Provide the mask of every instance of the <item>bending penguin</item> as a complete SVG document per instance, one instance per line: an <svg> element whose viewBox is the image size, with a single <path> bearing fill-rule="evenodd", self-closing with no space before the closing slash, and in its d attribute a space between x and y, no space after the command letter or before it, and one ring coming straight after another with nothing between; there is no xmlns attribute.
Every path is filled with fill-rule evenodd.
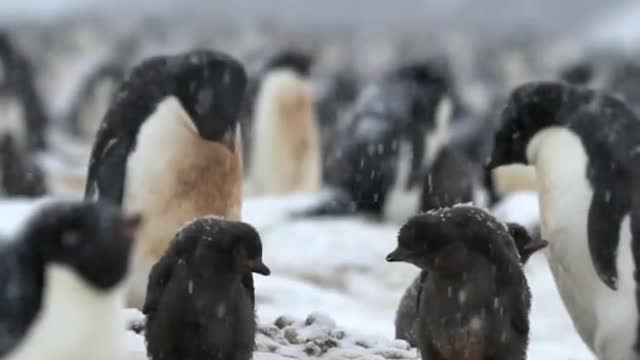
<svg viewBox="0 0 640 360"><path fill-rule="evenodd" d="M122 205L126 212L141 213L147 220L140 230L138 245L134 253L133 282L128 298L130 306L140 308L143 303L150 269L163 255L175 233L186 222L206 215L216 215L232 220L240 220L243 170L241 137L237 119L246 85L246 76L241 63L223 53L204 50L196 50L183 54L150 58L136 66L120 86L98 132L91 156L88 173L85 198L96 200L108 200ZM252 284L250 275L244 280Z"/></svg>
<svg viewBox="0 0 640 360"><path fill-rule="evenodd" d="M37 91L36 82L32 65L28 60L11 41L9 33L4 32L0 30L0 88L5 94L8 92L12 93L15 100L10 106L19 106L22 112L21 116L26 125L27 131L26 136L29 150L43 150L46 146L46 132L48 120L44 105ZM9 105L2 102L1 108ZM0 108L0 112L9 110Z"/></svg>
<svg viewBox="0 0 640 360"><path fill-rule="evenodd" d="M103 118L109 106L110 102L125 74L123 67L113 62L109 62L102 65L95 70L84 82L80 88L68 116L68 125L72 133L82 139L88 141L93 141Z"/></svg>
<svg viewBox="0 0 640 360"><path fill-rule="evenodd" d="M295 192L315 192L321 185L321 154L319 134L311 89L309 82L293 70L281 68L266 73L258 93L255 115L252 152L252 163L250 177L253 193L257 195L270 194L283 194Z"/></svg>
<svg viewBox="0 0 640 360"><path fill-rule="evenodd" d="M0 247L0 360L31 360L38 359L61 360L109 360L122 358L126 351L123 332L125 321L122 311L131 250L134 244L135 233L141 221L139 216L124 217L117 206L102 203L98 204L75 202L58 202L45 205L32 216L15 239Z"/></svg>
<svg viewBox="0 0 640 360"><path fill-rule="evenodd" d="M640 121L624 103L603 93L575 88L565 84L550 82L537 82L524 85L513 91L501 116L502 126L495 136L495 147L488 167L519 163L534 165L538 180L541 217L541 235L551 243L547 255L558 289L576 328L583 340L600 359L640 359L638 345L638 288L635 276L640 253L637 242L640 235L640 190L637 186L640 161Z"/></svg>
<svg viewBox="0 0 640 360"><path fill-rule="evenodd" d="M336 143L328 162L327 183L336 190L331 197L314 208L296 215L331 215L358 212L405 222L406 218L421 211L473 200L476 190L472 164L459 152L448 144L453 106L450 91L449 79L443 70L429 61L401 66L364 89L355 105L353 118L349 127Z"/></svg>

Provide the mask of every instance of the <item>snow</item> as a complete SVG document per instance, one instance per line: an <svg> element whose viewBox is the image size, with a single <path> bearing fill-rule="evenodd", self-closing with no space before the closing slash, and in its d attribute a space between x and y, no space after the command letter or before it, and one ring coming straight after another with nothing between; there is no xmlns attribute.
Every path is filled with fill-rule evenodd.
<svg viewBox="0 0 640 360"><path fill-rule="evenodd" d="M244 220L252 224L260 231L263 242L263 260L272 270L271 277L255 276L256 296L260 328L257 337L258 349L255 360L296 359L308 359L310 353L325 359L416 359L415 349L408 349L403 341L393 341L395 312L401 295L419 271L407 264L392 264L385 262L385 255L395 247L399 225L379 222L358 217L307 219L289 219L288 213L317 202L317 196L295 195L281 198L269 197L246 199L243 214ZM595 359L578 337L559 297L545 258L541 253L532 257L525 269L533 296L529 359L590 360ZM496 208L496 213L505 220L519 222L529 227L537 223L537 198L535 193L520 193L510 197ZM35 201L23 200L5 200L0 202L0 235L15 232L33 210L49 199ZM143 336L127 330L124 334L130 351L126 360L146 359ZM126 310L129 323L144 323L144 317L136 310ZM274 324L288 319L287 326L278 327Z"/></svg>

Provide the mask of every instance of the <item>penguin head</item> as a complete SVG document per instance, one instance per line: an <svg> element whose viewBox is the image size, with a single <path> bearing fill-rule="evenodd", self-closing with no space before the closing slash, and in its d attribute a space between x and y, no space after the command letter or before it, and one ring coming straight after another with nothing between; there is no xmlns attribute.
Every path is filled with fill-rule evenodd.
<svg viewBox="0 0 640 360"><path fill-rule="evenodd" d="M195 220L179 231L178 238L182 241L191 242L195 244L190 262L194 271L203 275L212 275L220 271L238 274L258 273L266 276L270 274L270 269L262 262L262 246L260 236L252 226L245 223L228 221L213 217L206 217Z"/></svg>
<svg viewBox="0 0 640 360"><path fill-rule="evenodd" d="M529 142L538 132L550 126L560 125L561 121L558 116L563 107L571 103L575 103L574 98L577 94L576 89L564 84L553 82L536 82L523 85L515 89L510 96L505 107L502 111L500 117L500 126L494 137L494 149L487 165L491 169L504 165L515 164L528 164L529 160L526 153Z"/></svg>
<svg viewBox="0 0 640 360"><path fill-rule="evenodd" d="M473 254L465 244L465 232L461 225L461 218L452 217L447 209L441 209L412 217L400 230L398 237L398 247L387 256L386 260L390 262L401 261L413 264L424 270L436 272L456 272L463 271L473 263Z"/></svg>
<svg viewBox="0 0 640 360"><path fill-rule="evenodd" d="M506 223L508 230L515 243L518 252L520 256L521 263L525 264L531 255L537 251L545 248L548 244L548 242L537 237L533 237L524 226L516 223Z"/></svg>
<svg viewBox="0 0 640 360"><path fill-rule="evenodd" d="M398 247L387 256L387 261L402 261L414 264L420 268L431 272L448 273L458 273L471 271L475 269L482 268L505 261L509 264L517 264L516 246L510 236L505 225L485 210L474 206L464 205L457 205L451 208L442 208L412 217L401 229L398 236Z"/></svg>
<svg viewBox="0 0 640 360"><path fill-rule="evenodd" d="M33 249L45 267L49 265L60 265L71 269L90 286L99 290L108 290L121 284L126 277L132 248L136 232L142 220L140 216L123 216L118 206L105 203L72 202L70 203L56 203L46 206L33 216L27 224L22 235L22 241L29 249Z"/></svg>
<svg viewBox="0 0 640 360"><path fill-rule="evenodd" d="M188 53L168 58L166 63L167 69L173 81L173 95L179 100L189 117L193 127L202 138L212 141L228 142L234 140L238 118L242 105L247 83L247 77L243 67L238 61L222 53L204 50L195 50Z"/></svg>
<svg viewBox="0 0 640 360"><path fill-rule="evenodd" d="M284 49L268 57L263 64L259 72L263 76L272 71L285 69L293 71L302 77L307 77L310 75L314 60L311 55L295 49Z"/></svg>

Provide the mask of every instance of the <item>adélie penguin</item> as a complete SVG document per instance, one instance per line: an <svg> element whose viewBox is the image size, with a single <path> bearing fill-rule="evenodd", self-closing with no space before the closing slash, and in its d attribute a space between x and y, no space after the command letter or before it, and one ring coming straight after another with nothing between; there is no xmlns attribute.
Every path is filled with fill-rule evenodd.
<svg viewBox="0 0 640 360"><path fill-rule="evenodd" d="M252 358L255 345L256 324L254 306L252 302L253 288L247 288L242 279L244 275L254 273L269 275L271 270L262 262L262 247L260 237L253 227L245 223L226 221L212 216L195 220L180 229L167 252L153 268L150 275L149 285L143 311L147 317L145 334L148 354L153 360L248 360Z"/></svg>
<svg viewBox="0 0 640 360"><path fill-rule="evenodd" d="M135 234L142 219L138 216L124 217L117 206L102 203L57 202L44 205L33 215L15 239L0 248L0 338L0 360L32 360L37 359L60 360L107 360L120 359L126 350L123 340L125 321L122 315L125 297L125 286Z"/></svg>
<svg viewBox="0 0 640 360"><path fill-rule="evenodd" d="M529 315L531 296L515 245L507 227L485 210L471 206L456 206L428 212L412 217L401 229L398 236L398 247L387 256L387 261L401 261L410 263L429 273L421 277L422 285L418 302L417 321L417 342L422 358L432 360L483 360L487 359L506 360L525 360L529 336Z"/></svg>
<svg viewBox="0 0 640 360"><path fill-rule="evenodd" d="M85 198L95 200L108 200L122 205L126 212L142 213L146 220L141 229L134 255L133 280L128 300L130 306L140 308L143 302L150 269L163 255L176 231L187 222L206 215L215 215L234 220L240 220L243 170L241 137L237 119L246 86L246 73L238 61L223 53L205 50L195 50L182 54L150 58L135 67L117 90L96 137L89 166ZM246 280L249 284L253 279L249 276Z"/></svg>
<svg viewBox="0 0 640 360"><path fill-rule="evenodd" d="M566 84L550 82L536 82L523 85L513 91L501 116L502 125L495 136L495 147L488 167L519 163L529 164L535 167L538 180L541 220L541 234L550 244L547 256L560 294L579 334L592 351L601 359L640 359L638 348L638 307L637 266L640 253L638 246L640 219L640 197L638 172L640 161L640 121L626 105L612 96L596 91L575 88Z"/></svg>
<svg viewBox="0 0 640 360"><path fill-rule="evenodd" d="M428 275L428 270L422 270L420 273L408 287L400 300L396 314L395 323L395 334L396 338L406 340L410 345L414 347L418 345L418 333L417 331L419 306L423 285ZM547 246L548 242L532 235L524 226L516 223L506 223L507 229L511 237L501 237L506 242L506 246L511 246L510 242L514 242L523 266L526 264L531 255Z"/></svg>

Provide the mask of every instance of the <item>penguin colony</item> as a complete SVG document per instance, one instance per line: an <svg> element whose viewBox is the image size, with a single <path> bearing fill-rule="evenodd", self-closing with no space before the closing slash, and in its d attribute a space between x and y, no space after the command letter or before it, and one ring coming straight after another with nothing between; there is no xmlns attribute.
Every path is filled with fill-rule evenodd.
<svg viewBox="0 0 640 360"><path fill-rule="evenodd" d="M43 204L16 235L0 247L0 359L29 360L121 359L124 353L122 307L137 307L147 316L143 331L150 360L252 359L255 345L257 305L252 274L270 275L271 271L263 261L261 235L241 218L244 184L255 195L316 192L325 184L330 194L312 207L290 214L294 217L360 215L399 222L398 245L385 260L413 264L421 271L401 298L396 317L396 337L418 348L423 359L447 360L526 359L529 340L529 313L532 300L523 267L536 251L544 250L561 297L580 337L600 360L640 360L640 290L637 273L640 260L640 124L637 113L640 66L633 62L578 62L558 71L557 81L534 81L510 87L494 109L478 112L463 101L454 72L445 58L434 57L400 63L369 82L336 71L328 94L317 94L313 56L291 48L269 55L255 73L225 52L197 48L183 53L147 57L129 70L107 63L86 80L66 118L66 129L82 141L93 141L83 200ZM0 32L0 196L39 197L48 192L46 171L36 159L49 145L47 137L52 123L39 96L33 66L8 35ZM516 164L524 172L513 187L537 189L540 206L540 237L532 236L524 226L499 220L490 211L514 179L499 172ZM74 324L61 338L59 323Z"/></svg>

